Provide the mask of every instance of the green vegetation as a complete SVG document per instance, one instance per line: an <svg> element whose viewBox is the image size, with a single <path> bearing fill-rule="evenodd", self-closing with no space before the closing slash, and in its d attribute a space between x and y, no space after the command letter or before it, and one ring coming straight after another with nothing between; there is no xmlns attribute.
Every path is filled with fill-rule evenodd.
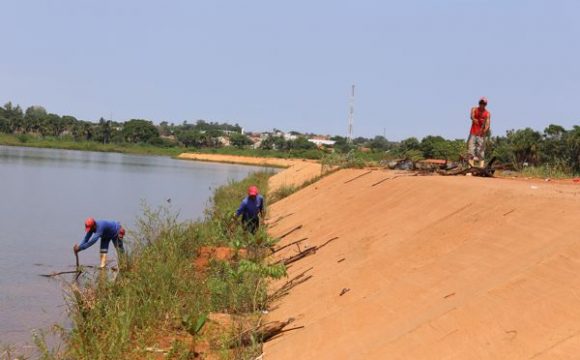
<svg viewBox="0 0 580 360"><path fill-rule="evenodd" d="M274 203L284 198L289 196L294 193L298 190L298 187L293 185L284 185L272 193L269 199L270 203Z"/></svg>
<svg viewBox="0 0 580 360"><path fill-rule="evenodd" d="M76 141L67 138L41 137L30 135L13 135L0 133L0 144L12 146L21 146L43 148L63 149L74 150L104 152L111 152L135 154L171 156L176 156L187 150L181 147L161 147L148 144L132 144L128 143L112 144L104 144L91 141Z"/></svg>
<svg viewBox="0 0 580 360"><path fill-rule="evenodd" d="M262 228L254 237L243 231L232 215L250 184L256 184L266 193L268 173L257 173L240 182L233 182L217 189L203 221L192 223L180 223L166 209L146 210L139 222L138 236L130 245L131 250L115 279L109 279L102 275L96 280L86 281L80 288L73 288L69 301L73 329L63 336L67 349L60 351L44 351L44 357L48 359L134 359L155 358L154 353L148 352L147 348L156 347L164 336L175 335L177 340L173 340L167 359L193 359L196 344L205 340L203 330L207 325L209 313L225 313L237 316L252 325L259 320L261 312L267 305L267 284L269 278L280 278L286 274L283 265L268 265L264 260L272 240ZM241 327L234 325L223 334L217 350L226 358L247 358L259 355L261 346L258 339L249 347L235 347ZM211 259L202 270L196 264L202 246L225 246L233 249L233 257L224 260Z"/></svg>
<svg viewBox="0 0 580 360"><path fill-rule="evenodd" d="M496 137L491 139L493 152L502 162L512 164L516 170L525 170L529 173L536 173L545 176L568 176L580 174L580 126L575 126L569 131L558 125L550 125L541 133L529 128L518 130L509 130L505 137ZM528 168L537 168L532 171Z"/></svg>
<svg viewBox="0 0 580 360"><path fill-rule="evenodd" d="M466 139L449 140L442 137L429 135L420 140L413 137L394 143L381 136L370 138L358 137L349 142L345 137L335 136L330 139L336 142L333 148L319 148L307 138L314 134L303 134L293 131L286 137L277 129L253 140L243 133L239 124L218 123L199 120L192 124L185 122L179 125L162 122L158 125L144 119L132 119L126 122L113 122L102 118L97 122L79 120L72 116L48 113L42 106L31 106L24 110L7 102L0 110L0 144L85 150L166 155L175 155L186 151L259 157L325 159L332 153L348 155L349 167L393 159L409 159L413 161L430 158L458 161L466 158ZM489 136L487 142L486 157L496 156L501 163L519 171L532 167L538 169L531 172L547 175L552 173L570 176L580 174L580 126L568 130L558 125L550 125L541 133L530 128L508 131L505 136ZM255 150L253 141L259 141L259 145Z"/></svg>

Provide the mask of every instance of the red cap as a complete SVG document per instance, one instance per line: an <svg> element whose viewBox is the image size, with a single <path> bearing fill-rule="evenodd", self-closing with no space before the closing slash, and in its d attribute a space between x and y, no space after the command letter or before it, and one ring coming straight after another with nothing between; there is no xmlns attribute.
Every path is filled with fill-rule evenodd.
<svg viewBox="0 0 580 360"><path fill-rule="evenodd" d="M488 101L486 97L482 97L482 99L481 97L479 101L480 103L482 102L486 104L488 103Z"/></svg>
<svg viewBox="0 0 580 360"><path fill-rule="evenodd" d="M253 196L259 195L258 194L259 192L257 187L253 185L248 188L248 195Z"/></svg>
<svg viewBox="0 0 580 360"><path fill-rule="evenodd" d="M96 224L95 219L91 217L88 217L85 221L85 232L89 232Z"/></svg>
<svg viewBox="0 0 580 360"><path fill-rule="evenodd" d="M126 233L124 228L122 226L119 231L118 236L121 239L123 239L125 234Z"/></svg>

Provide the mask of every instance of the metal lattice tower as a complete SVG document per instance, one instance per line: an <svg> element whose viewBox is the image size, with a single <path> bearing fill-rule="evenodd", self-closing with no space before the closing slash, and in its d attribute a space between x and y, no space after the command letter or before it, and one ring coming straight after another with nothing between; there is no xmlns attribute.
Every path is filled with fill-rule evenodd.
<svg viewBox="0 0 580 360"><path fill-rule="evenodd" d="M353 84L352 86L351 95L349 103L349 108L348 125L347 143L352 143L352 132L354 117L354 109L355 89L355 85Z"/></svg>

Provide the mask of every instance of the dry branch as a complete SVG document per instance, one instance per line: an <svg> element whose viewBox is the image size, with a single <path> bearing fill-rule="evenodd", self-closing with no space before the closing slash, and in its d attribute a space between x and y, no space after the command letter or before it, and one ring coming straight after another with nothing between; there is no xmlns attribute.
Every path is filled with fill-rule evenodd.
<svg viewBox="0 0 580 360"><path fill-rule="evenodd" d="M273 254L282 250L286 248L304 241L308 239L309 238L305 238L292 242L277 249L274 249L272 253Z"/></svg>
<svg viewBox="0 0 580 360"><path fill-rule="evenodd" d="M379 181L371 185L373 187L382 183L385 181L395 179L401 177L407 177L414 176L418 176L418 173L412 173L414 174L406 175L394 175L396 176L386 178Z"/></svg>
<svg viewBox="0 0 580 360"><path fill-rule="evenodd" d="M295 286L299 285L312 278L312 275L305 277L306 273L313 269L313 267L311 267L304 271L285 283L285 284L276 291L269 296L269 301L273 301L283 296L288 293L288 291L295 287Z"/></svg>
<svg viewBox="0 0 580 360"><path fill-rule="evenodd" d="M339 237L335 237L333 238L332 238L321 245L316 247L317 249L318 250L327 245L331 242L335 240L339 239Z"/></svg>
<svg viewBox="0 0 580 360"><path fill-rule="evenodd" d="M301 259L307 256L315 254L317 250L318 250L327 245L331 242L339 238L340 237L335 237L331 239L322 244L322 245L309 248L302 251L297 254L285 259L280 260L275 263L276 264L282 263L287 266L288 265Z"/></svg>
<svg viewBox="0 0 580 360"><path fill-rule="evenodd" d="M312 247L300 252L297 254L290 257L279 261L275 264L283 263L284 265L288 265L301 259L307 256L315 254L317 249L316 247Z"/></svg>
<svg viewBox="0 0 580 360"><path fill-rule="evenodd" d="M278 238L280 239L280 240L284 238L289 235L295 231L296 231L302 228L303 225L299 225L297 226L284 234Z"/></svg>
<svg viewBox="0 0 580 360"><path fill-rule="evenodd" d="M276 224L283 219L290 216L294 214L295 213L291 213L284 215L280 216L274 221L270 223L266 224L269 226L272 226Z"/></svg>
<svg viewBox="0 0 580 360"><path fill-rule="evenodd" d="M343 183L345 184L351 182L355 180L368 174L372 173L372 170L370 170L353 178Z"/></svg>
<svg viewBox="0 0 580 360"><path fill-rule="evenodd" d="M283 332L284 327L293 322L294 318L290 318L285 321L275 321L264 324L257 327L248 331L243 332L240 336L240 342L242 346L247 346L252 344L256 340L263 342L267 341L273 337Z"/></svg>
<svg viewBox="0 0 580 360"><path fill-rule="evenodd" d="M48 274L39 274L40 276L47 277L53 277L65 274L79 274L83 272L82 270L75 270L71 271L67 271L55 272Z"/></svg>

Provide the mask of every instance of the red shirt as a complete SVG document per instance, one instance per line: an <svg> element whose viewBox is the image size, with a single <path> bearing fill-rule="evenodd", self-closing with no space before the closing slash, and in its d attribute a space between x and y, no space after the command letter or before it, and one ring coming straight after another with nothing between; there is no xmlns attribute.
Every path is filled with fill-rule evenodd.
<svg viewBox="0 0 580 360"><path fill-rule="evenodd" d="M484 136L483 131L485 127L486 120L490 117L490 112L486 110L482 110L478 107L476 107L473 112L473 117L475 120L472 124L470 132L471 135L480 136Z"/></svg>

